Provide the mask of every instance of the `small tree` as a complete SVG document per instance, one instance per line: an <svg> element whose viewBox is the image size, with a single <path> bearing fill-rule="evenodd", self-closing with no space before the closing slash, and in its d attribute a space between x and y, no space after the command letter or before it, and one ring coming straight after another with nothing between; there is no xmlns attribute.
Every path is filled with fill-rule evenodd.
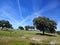
<svg viewBox="0 0 60 45"><path fill-rule="evenodd" d="M48 19L50 18L44 17L39 17L41 16L38 17L33 19L33 23L35 27L41 31L43 31L43 35L45 31L48 30L52 33L56 31L54 30L58 27L56 27L57 23L55 21Z"/></svg>
<svg viewBox="0 0 60 45"><path fill-rule="evenodd" d="M23 30L25 29L21 26L17 27L21 30Z"/></svg>

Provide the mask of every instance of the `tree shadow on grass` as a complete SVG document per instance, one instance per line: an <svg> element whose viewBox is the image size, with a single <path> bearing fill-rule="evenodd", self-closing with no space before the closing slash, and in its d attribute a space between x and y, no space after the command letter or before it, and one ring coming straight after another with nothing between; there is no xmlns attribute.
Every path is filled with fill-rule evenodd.
<svg viewBox="0 0 60 45"><path fill-rule="evenodd" d="M52 45L50 44L29 44L32 45Z"/></svg>
<svg viewBox="0 0 60 45"><path fill-rule="evenodd" d="M30 42L30 45L52 45L50 44L43 44L34 42Z"/></svg>
<svg viewBox="0 0 60 45"><path fill-rule="evenodd" d="M48 34L36 33L36 35L48 36L56 37L56 35L50 34Z"/></svg>

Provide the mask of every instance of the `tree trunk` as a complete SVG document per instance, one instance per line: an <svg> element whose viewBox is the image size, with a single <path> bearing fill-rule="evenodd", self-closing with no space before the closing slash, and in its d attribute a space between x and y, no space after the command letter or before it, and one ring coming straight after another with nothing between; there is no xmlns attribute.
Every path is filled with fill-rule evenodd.
<svg viewBox="0 0 60 45"><path fill-rule="evenodd" d="M3 30L3 26L2 29L0 30Z"/></svg>
<svg viewBox="0 0 60 45"><path fill-rule="evenodd" d="M44 36L44 31L46 30L43 30L43 34Z"/></svg>

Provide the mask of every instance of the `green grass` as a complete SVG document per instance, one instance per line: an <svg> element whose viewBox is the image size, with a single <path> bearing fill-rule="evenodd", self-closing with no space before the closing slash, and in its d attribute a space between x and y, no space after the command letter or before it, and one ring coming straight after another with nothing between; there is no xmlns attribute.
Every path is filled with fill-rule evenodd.
<svg viewBox="0 0 60 45"><path fill-rule="evenodd" d="M22 40L10 40L6 42L7 41L2 41L4 42L0 41L0 45L29 45L29 40L25 39L20 39Z"/></svg>
<svg viewBox="0 0 60 45"><path fill-rule="evenodd" d="M19 30L7 31L1 31L0 29L0 36L15 36L15 37L17 36L21 36L27 34L31 35L35 35L36 33L36 31L31 31Z"/></svg>
<svg viewBox="0 0 60 45"><path fill-rule="evenodd" d="M0 30L0 38L1 40L0 40L0 45L30 45L29 41L30 42L30 40L28 39L28 37L25 39L20 38L21 36L23 36L23 35L35 35L36 34L36 31L25 31L25 30L12 30L12 31L2 31L2 30ZM7 39L6 38L7 38ZM9 39L10 38L10 39ZM7 40L8 40L8 41ZM7 41L7 42L6 41Z"/></svg>
<svg viewBox="0 0 60 45"><path fill-rule="evenodd" d="M20 30L16 30L4 31L0 30L0 45L31 45L31 43L35 44L36 42L36 45L49 44L50 44L51 41L56 39L58 41L60 39L60 35L55 36L51 36L45 35L46 36L42 35L36 33L40 33L36 31L32 31ZM38 41L30 40L31 37L37 37L44 38L42 40ZM55 45L60 45L60 44L55 43L57 44ZM24 36L25 36L25 38L21 38ZM51 33L50 35L52 35Z"/></svg>

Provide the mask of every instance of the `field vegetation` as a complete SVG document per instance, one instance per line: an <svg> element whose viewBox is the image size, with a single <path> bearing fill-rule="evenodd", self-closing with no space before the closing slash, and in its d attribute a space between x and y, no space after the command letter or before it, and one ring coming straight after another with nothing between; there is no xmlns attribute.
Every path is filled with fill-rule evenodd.
<svg viewBox="0 0 60 45"><path fill-rule="evenodd" d="M45 35L42 35L42 33L38 31L32 31L20 30L10 30L6 31L0 30L0 45L54 45L52 44L56 45L60 45L60 35L57 34L45 33Z"/></svg>

